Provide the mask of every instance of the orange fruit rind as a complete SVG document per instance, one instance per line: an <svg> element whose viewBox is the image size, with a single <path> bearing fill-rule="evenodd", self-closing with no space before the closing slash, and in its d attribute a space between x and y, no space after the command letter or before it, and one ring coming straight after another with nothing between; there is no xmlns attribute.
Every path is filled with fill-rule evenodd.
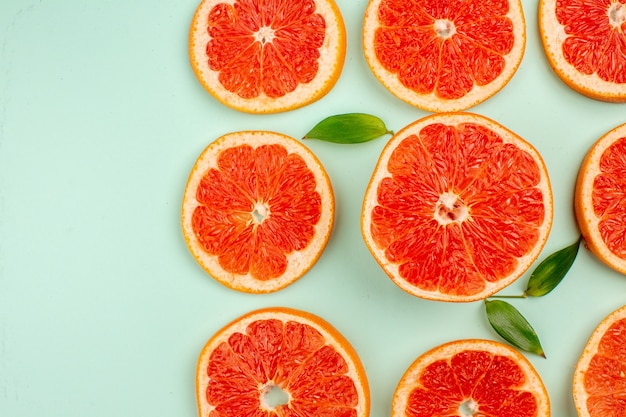
<svg viewBox="0 0 626 417"><path fill-rule="evenodd" d="M512 283L525 273L537 258L546 243L552 225L553 209L552 192L546 166L540 154L530 143L491 119L472 113L457 112L435 114L419 119L399 131L391 138L382 151L366 190L362 208L361 229L364 242L375 259L392 281L403 290L418 297L437 301L468 302L487 298ZM484 156L479 153L488 149L499 149L476 168L477 161ZM463 135L466 146L462 148L455 140L462 135ZM512 188L499 190L496 185L503 182ZM519 180L523 183L518 191L514 182ZM458 163L448 161L462 156ZM454 246L450 236L456 236ZM521 175L526 169L530 175ZM512 183L507 177L516 178Z"/></svg>
<svg viewBox="0 0 626 417"><path fill-rule="evenodd" d="M209 393L224 393L225 398L232 389L238 396L238 404L251 404L251 408L266 412L279 411L274 408L288 408L293 412L302 412L301 407L318 407L334 416L333 407L338 412L350 411L354 417L369 417L370 395L366 372L355 349L339 331L321 317L305 311L284 307L268 307L249 312L234 320L213 335L206 343L199 354L196 371L196 397L200 417L208 417L216 407L228 407L228 398L223 406L208 400ZM268 405L263 398L268 389L276 386L285 392L288 402L282 405ZM213 386L226 387L225 391L213 390ZM256 362L256 369L249 369L249 362ZM224 384L219 383L220 375L226 375ZM319 415L314 413L296 415ZM301 387L309 387L308 392ZM214 394L210 397L220 397Z"/></svg>
<svg viewBox="0 0 626 417"><path fill-rule="evenodd" d="M277 291L293 283L310 270L321 255L329 239L334 223L335 201L331 182L320 160L302 143L284 134L267 131L242 131L225 134L207 146L197 159L190 173L183 197L181 220L185 241L194 258L209 275L228 288L248 293L265 293ZM234 185L232 179L208 197L201 197L209 201L199 201L199 192L208 195L206 190L229 169L236 173L238 184ZM257 164L254 170L247 165L236 166L232 158L230 168L219 159L227 152L235 153L246 150L246 164ZM279 158L273 152L269 161L251 162L249 153L259 154L260 150L270 147L282 150ZM285 263L284 270L272 269L274 276L261 275L278 261ZM211 223L205 223L203 212L208 210L211 214ZM274 182L278 181L280 186L265 183L268 177ZM258 183L265 184L264 191L253 187ZM250 265L243 271L238 269L249 260ZM249 191L240 191L254 182ZM261 156L266 159L270 153L262 152ZM208 172L220 176L208 177ZM255 265L260 272L255 275ZM248 249L239 251L240 246Z"/></svg>
<svg viewBox="0 0 626 417"><path fill-rule="evenodd" d="M298 8L298 12L282 10L274 22L269 22L264 27L250 28L250 20L255 21L265 19L259 15L264 11L254 11L248 0L229 2L222 0L203 0L197 7L191 22L188 39L188 47L191 67L202 86L219 102L236 110L249 113L276 113L295 109L312 103L322 98L334 87L343 69L346 51L346 29L341 13L334 0L300 0L296 2L284 0L282 7ZM210 13L219 5L225 8L229 25L240 32L231 39L226 36L227 30L223 30L219 33L228 43L228 47L217 45L218 50L238 48L237 42L247 38L246 44L241 46L242 52L253 45L265 51L254 57L248 57L245 64L229 65L229 58L234 61L237 57L225 58L220 69L211 68L207 54L208 46L213 39L208 25ZM273 91L268 93L264 87L252 94L250 84L262 83L263 77L259 71L267 71L257 66L253 75L247 72L252 66L247 63L266 55L269 47L281 66L271 67L272 75L267 87ZM304 13L323 18L325 30L324 38L319 47L314 50L309 46L318 41L314 34L309 33L307 24L301 25L302 15L294 22L282 21L290 15ZM285 38L289 43L289 48L293 48L293 42L302 42L296 47L308 49L289 56L281 55L280 48L285 47ZM227 87L222 81L224 68L229 68L228 77L234 81ZM308 73L316 64L318 68L313 77ZM220 16L220 25L227 19ZM299 60L306 55L308 60ZM237 74L237 70L242 70L242 74ZM282 39L283 45L277 46Z"/></svg>
<svg viewBox="0 0 626 417"><path fill-rule="evenodd" d="M407 369L397 385L392 402L392 417L404 417L408 415L416 415L411 410L421 410L423 414L418 415L442 416L457 415L463 416L482 415L497 416L550 417L550 400L543 381L528 359L510 346L490 340L474 339L466 339L444 343L420 355ZM508 396L500 395L500 401L497 395L488 396L495 390L500 394L507 392Z"/></svg>
<svg viewBox="0 0 626 417"><path fill-rule="evenodd" d="M577 222L584 240L585 247L606 265L622 274L626 274L626 245L623 240L623 236L626 226L623 207L626 200L624 171L626 167L626 123L614 128L605 134L595 142L586 155L581 164L576 182L574 197L574 205Z"/></svg>
<svg viewBox="0 0 626 417"><path fill-rule="evenodd" d="M425 12L425 2L406 2L400 7L401 0L386 4L390 0L370 0L365 13L362 36L365 58L374 75L382 85L394 95L408 104L429 112L451 112L465 110L487 100L504 88L519 68L525 51L526 39L526 25L521 0L509 0L501 15L491 7L483 11L464 9L462 15L456 6L447 6L435 12ZM446 73L445 68L440 68L434 80L415 80L415 74L426 73L432 65L437 66L440 62L424 63L418 67L414 67L417 57L424 58L438 41L444 51L446 43L459 54L468 53L467 59L474 59L474 63L460 62L454 63L469 74L470 84L463 87L468 91L456 93L454 97L446 97L437 92L456 89L448 82L442 81L444 75L457 74L462 71L452 68ZM420 33L400 37L393 33L389 35L395 41L386 54L396 56L399 62L396 69L382 62L377 53L377 36L382 27L391 31L405 30ZM473 36L471 31L485 24L484 12L495 14L498 23L484 33ZM459 38L468 44L477 45L476 50L492 57L477 65L479 54L461 51ZM404 21L386 27L380 16L381 4L387 16L397 13L396 20ZM500 29L511 39L491 45L483 44L487 38L494 39ZM414 85L402 81L399 71L414 66L408 76ZM502 70L494 77L485 75L495 68L496 56ZM427 29L431 34L427 38L431 44L419 43ZM436 56L441 60L441 51ZM412 53L410 57L401 54Z"/></svg>

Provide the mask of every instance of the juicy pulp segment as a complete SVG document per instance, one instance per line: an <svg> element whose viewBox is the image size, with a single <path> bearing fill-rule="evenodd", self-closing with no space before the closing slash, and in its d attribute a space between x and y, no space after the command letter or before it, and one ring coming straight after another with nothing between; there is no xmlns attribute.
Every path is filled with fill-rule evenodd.
<svg viewBox="0 0 626 417"><path fill-rule="evenodd" d="M207 24L207 30L212 39L207 43L206 51L209 67L215 71L220 71L219 82L229 91L234 92L244 98L253 98L263 94L273 98L280 97L294 90L300 83L307 83L314 79L318 71L319 48L324 44L326 28L326 24L323 17L315 11L315 2L311 0L274 0L264 2L262 10L255 0L235 0L234 4L220 3L211 10Z"/></svg>
<svg viewBox="0 0 626 417"><path fill-rule="evenodd" d="M471 295L483 291L487 281L492 282L510 274L518 264L518 260L533 249L540 236L540 229L545 219L544 195L538 185L541 179L540 168L530 155L513 144L505 143L496 133L481 125L469 123L452 126L436 123L425 127L416 135L407 136L394 150L387 163L388 177L382 179L377 190L377 204L372 211L370 233L378 246L384 248L387 261L398 265L400 275L411 284L427 291L439 291L449 294Z"/></svg>
<svg viewBox="0 0 626 417"><path fill-rule="evenodd" d="M262 408L262 386L277 385L289 395L289 404L276 405L276 410L282 417L294 417L304 415L322 415L332 417L355 417L358 394L353 380L348 376L348 365L344 358L327 343L323 335L309 325L292 321L283 321L275 319L253 321L243 333L236 332L218 346L211 354L206 372L210 379L206 392L206 399L221 417L249 416L254 417L267 417L269 411Z"/></svg>
<svg viewBox="0 0 626 417"><path fill-rule="evenodd" d="M599 1L570 0L556 2L556 18L567 36L562 46L563 58L583 74L596 74L604 81L622 84L626 82L626 2L622 0L605 0Z"/></svg>
<svg viewBox="0 0 626 417"><path fill-rule="evenodd" d="M437 0L421 0L408 2L397 0L383 0L380 5L378 17L381 26L375 34L375 53L380 62L388 71L397 73L400 81L405 87L423 94L434 92L437 96L447 99L456 99L464 96L476 86L486 85L498 77L505 68L505 57L513 48L514 42L513 23L506 15L509 9L508 0L481 1L469 0L452 2Z"/></svg>
<svg viewBox="0 0 626 417"><path fill-rule="evenodd" d="M618 257L626 260L626 212L626 136L617 140L607 149L602 154L599 165L600 173L594 178L592 197L594 213L599 219L598 226L603 240L609 249Z"/></svg>
<svg viewBox="0 0 626 417"><path fill-rule="evenodd" d="M480 415L514 415L518 417L533 417L537 415L537 401L532 393L521 389L526 380L524 373L512 359L488 352L467 350L458 353L449 359L438 360L427 366L419 377L419 385L409 394L406 412L407 417L429 416L433 417L455 415L465 408Z"/></svg>
<svg viewBox="0 0 626 417"><path fill-rule="evenodd" d="M282 145L265 145L254 148L247 144L224 150L219 156L216 168L209 169L204 175L197 189L196 198L199 204L192 215L192 227L198 240L206 252L217 256L222 269L237 274L249 274L258 279L265 280L280 276L286 269L288 260L286 254L301 250L309 245L315 235L315 226L320 220L322 208L321 196L316 190L315 178L303 159L296 154L290 154Z"/></svg>
<svg viewBox="0 0 626 417"><path fill-rule="evenodd" d="M626 372L626 319L621 319L612 324L600 340L597 353L592 357L584 377L584 387L588 394L587 405L590 416L597 417L608 415L618 415L626 413L626 401L624 397L626 393L626 382L623 376Z"/></svg>

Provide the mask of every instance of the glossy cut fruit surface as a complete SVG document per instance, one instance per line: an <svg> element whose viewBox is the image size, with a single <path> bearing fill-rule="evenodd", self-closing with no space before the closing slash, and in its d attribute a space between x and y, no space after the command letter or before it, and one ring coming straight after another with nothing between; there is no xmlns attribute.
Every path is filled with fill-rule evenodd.
<svg viewBox="0 0 626 417"><path fill-rule="evenodd" d="M366 60L377 79L393 94L408 103L425 110L438 112L464 110L486 100L498 92L507 84L518 68L524 55L526 37L525 20L520 0L461 0L457 1L425 0L370 0L365 13L363 32L363 43Z"/></svg>
<svg viewBox="0 0 626 417"><path fill-rule="evenodd" d="M398 286L409 293L423 298L444 301L472 301L488 297L516 280L527 270L541 252L551 229L553 208L552 195L547 171L541 156L531 144L494 121L473 113L447 113L427 116L412 123L394 135L383 149L373 173L364 198L361 228L365 243L381 267Z"/></svg>
<svg viewBox="0 0 626 417"><path fill-rule="evenodd" d="M574 401L579 417L594 417L617 416L626 415L626 401L624 401L624 394L626 387L624 380L624 374L626 370L626 305L612 313L601 321L590 337L577 364L573 380L573 391Z"/></svg>
<svg viewBox="0 0 626 417"><path fill-rule="evenodd" d="M613 129L601 137L591 148L588 152L580 167L575 190L575 211L577 220L587 248L599 259L604 263L622 274L626 274L626 123Z"/></svg>
<svg viewBox="0 0 626 417"><path fill-rule="evenodd" d="M194 257L209 274L227 287L245 292L262 293L277 291L296 281L312 267L324 250L334 224L334 197L330 181L321 163L314 154L299 141L280 133L261 131L244 131L226 134L213 142L202 152L193 167L184 193L182 211L182 230L187 244Z"/></svg>
<svg viewBox="0 0 626 417"><path fill-rule="evenodd" d="M571 88L589 97L605 101L618 102L626 102L626 2L622 0L541 0L539 7L539 21L540 33L546 55L555 73Z"/></svg>
<svg viewBox="0 0 626 417"><path fill-rule="evenodd" d="M203 0L194 14L189 35L189 52L192 69L202 85L219 101L232 108L248 113L273 113L294 109L316 101L329 92L335 84L342 71L346 49L346 34L342 16L334 0Z"/></svg>
<svg viewBox="0 0 626 417"><path fill-rule="evenodd" d="M279 307L272 307L250 312L235 320L216 333L206 344L199 355L196 379L197 398L200 417L298 417L305 416L344 417L369 417L370 395L365 371L355 350L345 338L330 324L317 316L303 311Z"/></svg>
<svg viewBox="0 0 626 417"><path fill-rule="evenodd" d="M445 417L458 416L463 417L478 416L501 417L550 417L550 403L546 389L540 377L529 361L521 354L507 345L489 340L470 339L450 342L439 346L423 354L412 363L401 379L394 394L392 406L392 417Z"/></svg>

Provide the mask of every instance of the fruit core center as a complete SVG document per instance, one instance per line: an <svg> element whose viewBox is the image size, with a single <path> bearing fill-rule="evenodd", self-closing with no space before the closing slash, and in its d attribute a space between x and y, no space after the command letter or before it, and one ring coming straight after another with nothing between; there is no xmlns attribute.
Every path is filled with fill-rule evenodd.
<svg viewBox="0 0 626 417"><path fill-rule="evenodd" d="M281 406L285 405L289 403L290 397L289 393L285 391L279 386L271 382L269 382L261 388L260 392L261 394L260 398L261 406L265 409L271 411Z"/></svg>
<svg viewBox="0 0 626 417"><path fill-rule="evenodd" d="M615 0L610 6L608 10L608 14L610 23L613 28L620 30L622 25L626 22L626 4L623 4Z"/></svg>
<svg viewBox="0 0 626 417"><path fill-rule="evenodd" d="M444 192L440 197L435 207L435 217L441 225L446 225L452 223L462 223L469 215L467 207L463 201L459 197L459 196L451 192Z"/></svg>
<svg viewBox="0 0 626 417"><path fill-rule="evenodd" d="M434 28L436 32L442 39L446 39L452 36L456 33L456 29L454 23L447 19L439 19L434 21Z"/></svg>
<svg viewBox="0 0 626 417"><path fill-rule="evenodd" d="M255 34L255 40L259 42L263 45L267 43L271 43L273 40L275 36L275 32L272 28L268 26L264 26L259 29Z"/></svg>
<svg viewBox="0 0 626 417"><path fill-rule="evenodd" d="M461 417L471 417L475 415L475 414L478 410L478 404L471 398L464 401L459 405L459 409L458 410L459 412Z"/></svg>
<svg viewBox="0 0 626 417"><path fill-rule="evenodd" d="M259 202L258 201L255 205L254 209L251 214L253 219L254 224L261 224L269 215L269 207L263 203Z"/></svg>

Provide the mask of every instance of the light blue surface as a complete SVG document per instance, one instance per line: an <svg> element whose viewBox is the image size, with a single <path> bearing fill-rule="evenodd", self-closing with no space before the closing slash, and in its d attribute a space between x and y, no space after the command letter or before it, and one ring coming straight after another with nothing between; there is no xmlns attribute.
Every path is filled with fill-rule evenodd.
<svg viewBox="0 0 626 417"><path fill-rule="evenodd" d="M328 320L348 338L359 353L368 374L372 396L372 417L389 415L392 394L402 373L418 355L440 343L461 338L498 338L488 325L482 303L450 304L426 301L405 294L384 275L362 242L359 225L362 196L385 139L351 147L312 141L306 142L324 164L335 188L337 211L334 231L324 254L304 278L280 292L267 295L248 295L228 290L206 275L191 257L181 236L179 215L183 189L194 160L209 142L227 132L246 129L274 130L299 138L325 116L351 111L378 114L395 131L426 114L394 98L373 78L361 53L361 23L366 0L338 0L348 31L348 50L344 71L335 88L322 100L293 112L260 116L239 113L220 105L200 87L188 65L187 32L197 1L31 1L3 0L0 6L0 415L5 417L130 416L196 416L194 385L196 357L205 341L225 323L254 308L281 305L307 310ZM537 0L525 0L528 42L524 59L514 78L498 95L470 110L490 117L524 137L542 153L551 176L555 205L553 229L542 257L574 241L578 235L572 208L573 188L579 164L590 145L605 132L626 121L626 105L597 102L571 91L551 71L541 49L536 20ZM582 249L571 272L557 289L544 298L511 301L537 329L548 359L527 355L541 375L550 393L553 416L575 416L570 392L573 368L591 331L604 316L626 303L626 278L602 265ZM522 292L527 275L503 292L510 294Z"/></svg>

